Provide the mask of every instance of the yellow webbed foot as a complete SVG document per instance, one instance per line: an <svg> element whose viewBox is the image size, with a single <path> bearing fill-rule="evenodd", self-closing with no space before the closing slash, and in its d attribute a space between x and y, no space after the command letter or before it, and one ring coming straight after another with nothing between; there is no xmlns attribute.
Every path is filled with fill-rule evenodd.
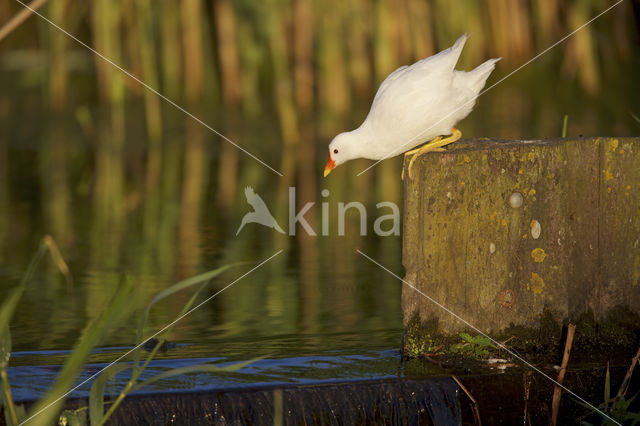
<svg viewBox="0 0 640 426"><path fill-rule="evenodd" d="M428 152L441 152L446 151L443 147L456 141L461 138L461 132L457 129L453 127L451 135L445 138L439 136L426 144L416 149L406 152L405 155L413 155L408 166L408 171L409 179L413 180L412 171L412 167L417 157ZM404 165L403 163L402 178L404 181Z"/></svg>

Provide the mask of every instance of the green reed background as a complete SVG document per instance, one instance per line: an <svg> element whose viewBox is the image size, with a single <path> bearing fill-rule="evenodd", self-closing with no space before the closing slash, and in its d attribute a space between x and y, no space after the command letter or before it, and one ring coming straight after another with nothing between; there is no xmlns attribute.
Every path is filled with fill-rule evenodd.
<svg viewBox="0 0 640 426"><path fill-rule="evenodd" d="M353 250L364 246L399 270L401 238L360 237L355 214L345 237L310 238L302 234L294 239L262 229L234 235L242 215L248 210L241 190L251 184L268 202L281 225L287 224L287 188L297 186L297 203L333 201L329 222L336 233L336 201L363 201L375 215L375 203L384 200L402 203L399 159L387 160L360 178L353 177L370 163L362 160L338 169L325 181L320 176L331 136L360 123L380 82L393 69L446 48L465 31L471 34L458 68L468 70L490 57L503 56L489 85L611 5L612 1L438 0L211 0L96 0L88 2L49 0L40 12L283 173L280 178L42 20L33 16L0 43L3 82L0 94L0 177L0 262L6 282L13 283L43 234L51 233L85 284L69 290L59 279L45 276L40 290L24 297L24 328L62 316L66 324L49 338L26 333L22 342L33 347L55 346L97 313L111 296L122 271L133 271L141 304L165 285L221 263L265 258L280 248L292 250L255 276L264 286L240 286L214 305L220 312L214 322L226 332L270 328L291 332L336 328L342 330L399 324L399 284L391 277L375 278L382 283L374 293L357 282L365 273ZM631 1L627 1L482 98L473 116L461 124L466 136L543 137L559 136L564 114L569 114L569 135L603 133L618 135L638 134L638 126L628 112L637 111L638 33ZM22 7L9 0L0 3L0 22L5 22ZM319 231L320 207L304 216ZM212 322L205 311L194 315L193 324ZM153 317L149 326L164 325L162 317ZM327 201L319 195L322 188L331 190ZM167 318L175 314L173 305L165 306Z"/></svg>

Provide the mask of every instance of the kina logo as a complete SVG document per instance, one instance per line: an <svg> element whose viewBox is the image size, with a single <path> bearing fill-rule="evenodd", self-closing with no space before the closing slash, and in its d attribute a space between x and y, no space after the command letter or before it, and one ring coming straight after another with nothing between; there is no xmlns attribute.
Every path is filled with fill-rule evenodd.
<svg viewBox="0 0 640 426"><path fill-rule="evenodd" d="M266 205L263 199L254 191L252 187L247 186L244 191L247 202L253 209L254 211L246 213L243 217L240 225L236 233L236 237L245 225L251 223L256 223L272 228L281 233L284 234L285 232L278 224Z"/></svg>

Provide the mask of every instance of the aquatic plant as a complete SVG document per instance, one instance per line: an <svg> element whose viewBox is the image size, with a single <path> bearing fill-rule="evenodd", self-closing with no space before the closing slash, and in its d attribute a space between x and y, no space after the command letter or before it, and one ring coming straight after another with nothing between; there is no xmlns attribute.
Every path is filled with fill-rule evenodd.
<svg viewBox="0 0 640 426"><path fill-rule="evenodd" d="M70 284L71 278L68 267L53 239L46 235L30 263L20 283L4 300L0 308L0 376L2 383L2 402L6 425L14 426L27 421L33 425L48 425L58 420L59 424L87 425L87 410L91 425L103 425L127 395L157 381L178 375L202 372L215 373L235 371L255 361L255 359L222 367L205 363L168 370L144 380L139 380L140 376L155 356L167 344L163 337L170 332L178 321L189 313L193 305L212 279L238 264L227 265L178 282L159 293L150 301L142 313L137 331L136 345L132 351L132 362L111 363L95 379L91 387L88 407L60 412L67 396L93 350L105 336L131 315L133 281L125 276L102 313L92 321L79 339L47 394L33 405L27 414L24 406L14 404L7 372L12 348L9 324L20 299L38 266L46 253L50 253L59 270ZM149 312L154 305L164 299L193 286L199 286L173 321L151 338L143 338ZM114 401L105 402L105 385L118 374L131 369L131 377ZM143 359L142 353L148 349L148 354ZM105 404L110 406L105 414Z"/></svg>
<svg viewBox="0 0 640 426"><path fill-rule="evenodd" d="M611 387L610 370L608 365L605 373L604 394L604 400L598 407L601 411L596 412L600 417L596 417L597 420L582 420L580 424L584 426L590 426L598 424L607 425L620 424L632 426L640 423L640 411L636 412L631 411L632 404L639 394L629 397L627 395L630 385L633 372L636 366L640 361L640 348L633 359L629 368L615 396L612 396ZM590 410L589 414L583 418L595 415L595 412L587 405L580 401L576 401L581 405Z"/></svg>
<svg viewBox="0 0 640 426"><path fill-rule="evenodd" d="M496 346L492 343L490 339L482 335L471 336L470 334L462 332L458 334L462 341L462 342L454 344L449 348L452 352L474 357L479 359L488 356L491 350L496 349Z"/></svg>

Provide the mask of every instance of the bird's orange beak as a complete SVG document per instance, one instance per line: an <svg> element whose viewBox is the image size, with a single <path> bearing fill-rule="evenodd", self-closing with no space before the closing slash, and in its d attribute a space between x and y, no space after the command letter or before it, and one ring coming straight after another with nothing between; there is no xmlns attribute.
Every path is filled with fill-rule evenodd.
<svg viewBox="0 0 640 426"><path fill-rule="evenodd" d="M324 172L324 177L328 176L330 173L335 167L335 161L331 159L331 155L329 153L329 159L325 167Z"/></svg>

